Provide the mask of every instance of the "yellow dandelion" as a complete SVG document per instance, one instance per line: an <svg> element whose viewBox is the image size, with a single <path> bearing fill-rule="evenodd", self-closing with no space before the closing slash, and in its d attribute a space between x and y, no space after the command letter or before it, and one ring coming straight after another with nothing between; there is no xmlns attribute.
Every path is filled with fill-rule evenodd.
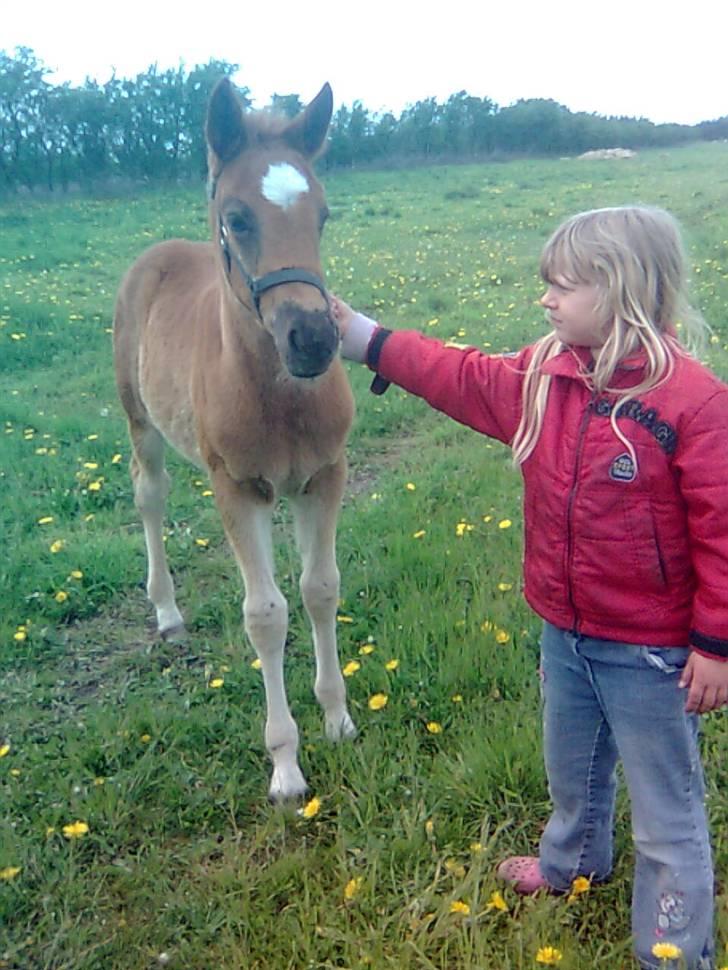
<svg viewBox="0 0 728 970"><path fill-rule="evenodd" d="M451 699L452 703L459 704L463 702L463 697L461 694L457 693L457 694L452 695Z"/></svg>
<svg viewBox="0 0 728 970"><path fill-rule="evenodd" d="M56 830L54 826L48 826L45 833L46 837L46 838L50 838L51 836L55 834Z"/></svg>
<svg viewBox="0 0 728 970"><path fill-rule="evenodd" d="M10 743L5 743L0 746L0 759L8 755L11 749Z"/></svg>
<svg viewBox="0 0 728 970"><path fill-rule="evenodd" d="M493 516L489 514L484 516L483 515L483 520L485 523L489 523L493 520Z"/></svg>
<svg viewBox="0 0 728 970"><path fill-rule="evenodd" d="M464 878L466 871L464 866L456 860L452 859L447 859L444 864L447 872L456 878L460 879Z"/></svg>
<svg viewBox="0 0 728 970"><path fill-rule="evenodd" d="M416 490L416 485L411 482L407 482L405 486L406 490L411 491L411 492Z"/></svg>
<svg viewBox="0 0 728 970"><path fill-rule="evenodd" d="M361 669L361 664L355 660L351 660L343 667L342 672L345 677L352 677L355 673Z"/></svg>
<svg viewBox="0 0 728 970"><path fill-rule="evenodd" d="M386 670L393 671L397 669L399 665L399 660L394 658L388 661L385 665Z"/></svg>
<svg viewBox="0 0 728 970"><path fill-rule="evenodd" d="M427 731L432 734L441 734L443 729L442 726L439 722L433 721L429 721L426 726Z"/></svg>
<svg viewBox="0 0 728 970"><path fill-rule="evenodd" d="M375 651L375 645L371 643L367 643L360 646L359 653L362 655L369 655Z"/></svg>
<svg viewBox="0 0 728 970"><path fill-rule="evenodd" d="M88 490L91 492L99 492L102 488L103 482L102 478L88 484Z"/></svg>
<svg viewBox="0 0 728 970"><path fill-rule="evenodd" d="M99 787L103 787L106 783L106 779L103 777L96 777L93 782L94 786Z"/></svg>
<svg viewBox="0 0 728 970"><path fill-rule="evenodd" d="M376 693L369 698L368 706L373 711L378 711L384 708L388 702L388 696L383 693Z"/></svg>
<svg viewBox="0 0 728 970"><path fill-rule="evenodd" d="M546 965L556 965L562 960L563 954L556 947L549 946L539 948L536 955L536 962Z"/></svg>
<svg viewBox="0 0 728 970"><path fill-rule="evenodd" d="M53 523L55 517L51 516L45 516L37 520L39 525L44 525Z"/></svg>
<svg viewBox="0 0 728 970"><path fill-rule="evenodd" d="M63 826L63 835L68 839L77 839L82 837L89 832L89 827L87 823L82 821L77 821Z"/></svg>
<svg viewBox="0 0 728 970"><path fill-rule="evenodd" d="M469 848L472 854L479 854L483 852L483 846L481 842L475 841L470 844Z"/></svg>
<svg viewBox="0 0 728 970"><path fill-rule="evenodd" d="M345 900L349 901L353 900L358 893L361 887L363 881L363 877L355 877L348 881L344 889L344 896Z"/></svg>
<svg viewBox="0 0 728 970"><path fill-rule="evenodd" d="M470 906L465 902L461 900L454 900L450 905L449 913L458 915L469 916L470 914Z"/></svg>
<svg viewBox="0 0 728 970"><path fill-rule="evenodd" d="M512 521L509 519L504 519L499 521L498 525L499 529L505 530L512 526Z"/></svg>
<svg viewBox="0 0 728 970"><path fill-rule="evenodd" d="M354 622L352 617L347 615L338 614L336 618L338 623L347 623L349 624Z"/></svg>
<svg viewBox="0 0 728 970"><path fill-rule="evenodd" d="M209 687L213 689L218 689L222 687L224 683L224 678L220 677L216 677L209 681Z"/></svg>
<svg viewBox="0 0 728 970"><path fill-rule="evenodd" d="M414 533L413 536L414 539L419 539L425 536L426 534L426 530L422 529Z"/></svg>
<svg viewBox="0 0 728 970"><path fill-rule="evenodd" d="M54 594L54 598L59 604L65 602L68 598L68 593L63 590L59 590Z"/></svg>
<svg viewBox="0 0 728 970"><path fill-rule="evenodd" d="M64 548L65 542L59 539L54 541L49 547L52 554L55 554L59 552Z"/></svg>
<svg viewBox="0 0 728 970"><path fill-rule="evenodd" d="M591 884L589 879L583 876L573 879L571 890L571 895L575 897L589 891Z"/></svg>
<svg viewBox="0 0 728 970"><path fill-rule="evenodd" d="M489 900L486 906L486 910L494 910L502 912L508 912L509 908L501 893L495 890L491 895Z"/></svg>
<svg viewBox="0 0 728 970"><path fill-rule="evenodd" d="M260 658L256 658L250 663L251 668L255 669L256 670L260 670L262 667L262 662Z"/></svg>
<svg viewBox="0 0 728 970"><path fill-rule="evenodd" d="M301 816L306 819L310 819L316 816L320 810L321 806L321 800L317 797L312 797L300 811Z"/></svg>
<svg viewBox="0 0 728 970"><path fill-rule="evenodd" d="M122 460L122 455L119 453L115 453L111 459L111 463L114 464L119 464Z"/></svg>
<svg viewBox="0 0 728 970"><path fill-rule="evenodd" d="M502 582L498 584L498 590L502 592L510 591L513 587L513 583L507 582Z"/></svg>
<svg viewBox="0 0 728 970"><path fill-rule="evenodd" d="M497 643L504 644L508 642L510 638L508 632L502 629L496 631L495 638Z"/></svg>
<svg viewBox="0 0 728 970"><path fill-rule="evenodd" d="M84 462L83 465L84 468L90 470L95 470L99 468L98 463L88 461L90 462Z"/></svg>
<svg viewBox="0 0 728 970"><path fill-rule="evenodd" d="M0 870L0 880L9 881L17 877L21 871L21 867L8 866Z"/></svg>
<svg viewBox="0 0 728 970"><path fill-rule="evenodd" d="M206 489L201 492L202 497L209 497L213 496L213 491L209 489Z"/></svg>
<svg viewBox="0 0 728 970"><path fill-rule="evenodd" d="M209 539L205 538L196 538L195 543L198 547L203 548L207 548L209 545Z"/></svg>
<svg viewBox="0 0 728 970"><path fill-rule="evenodd" d="M75 569L70 572L69 577L75 580L79 580L83 578L83 571Z"/></svg>
<svg viewBox="0 0 728 970"><path fill-rule="evenodd" d="M428 838L432 838L434 834L434 819L428 819L425 823L424 827L426 834Z"/></svg>
<svg viewBox="0 0 728 970"><path fill-rule="evenodd" d="M678 959L682 956L682 952L681 948L671 943L666 942L664 943L658 943L654 944L651 951L654 956L659 959L674 960Z"/></svg>
<svg viewBox="0 0 728 970"><path fill-rule="evenodd" d="M14 635L14 640L18 642L22 642L26 640L27 636L27 628L20 626L16 631Z"/></svg>
<svg viewBox="0 0 728 970"><path fill-rule="evenodd" d="M150 734L146 733L141 735L139 740L143 744L147 744L151 742L152 738Z"/></svg>
<svg viewBox="0 0 728 970"><path fill-rule="evenodd" d="M493 630L494 625L491 620L486 620L482 623L480 628L482 632L487 633Z"/></svg>

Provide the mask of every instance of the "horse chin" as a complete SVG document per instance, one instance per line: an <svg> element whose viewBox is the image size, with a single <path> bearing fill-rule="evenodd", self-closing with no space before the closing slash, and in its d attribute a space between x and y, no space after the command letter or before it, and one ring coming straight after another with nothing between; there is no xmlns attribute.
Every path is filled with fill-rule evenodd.
<svg viewBox="0 0 728 970"><path fill-rule="evenodd" d="M331 364L334 355L330 355L325 361L313 362L306 360L292 360L290 353L285 362L287 371L292 378L304 380L312 381L326 372Z"/></svg>

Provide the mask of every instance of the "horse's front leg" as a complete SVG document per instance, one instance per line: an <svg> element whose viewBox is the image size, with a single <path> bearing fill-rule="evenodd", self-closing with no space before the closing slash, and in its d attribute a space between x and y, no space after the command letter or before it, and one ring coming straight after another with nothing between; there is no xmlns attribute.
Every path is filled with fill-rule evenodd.
<svg viewBox="0 0 728 970"><path fill-rule="evenodd" d="M316 659L315 694L324 711L327 736L333 740L354 736L357 730L347 710L345 686L338 658L336 636L336 618L339 595L339 575L335 554L336 524L346 477L346 464L343 460L322 470L309 482L305 492L292 500L297 538L301 553L303 567L300 584L303 602L311 622Z"/></svg>
<svg viewBox="0 0 728 970"><path fill-rule="evenodd" d="M271 533L273 502L268 501L251 486L234 482L222 469L211 475L216 500L228 538L232 547L243 578L245 590L243 612L246 632L261 662L266 697L267 713L265 732L265 743L273 764L273 771L269 792L271 799L278 801L302 795L308 787L298 764L298 730L287 701L284 679L284 651L288 620L287 603L274 580L274 562Z"/></svg>

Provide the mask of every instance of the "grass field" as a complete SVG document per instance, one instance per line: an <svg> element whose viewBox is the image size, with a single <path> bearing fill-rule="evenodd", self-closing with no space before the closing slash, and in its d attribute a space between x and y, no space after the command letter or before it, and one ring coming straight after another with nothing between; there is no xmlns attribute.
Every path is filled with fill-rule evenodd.
<svg viewBox="0 0 728 970"><path fill-rule="evenodd" d="M564 970L632 968L628 927L632 864L627 800L619 797L617 866L611 884L567 899L518 899L494 880L494 867L506 854L533 850L549 810L542 764L536 667L539 624L520 596L520 482L506 449L455 425L394 388L375 399L363 368L350 371L359 409L350 447L351 481L340 523L340 651L359 737L338 748L327 743L312 692L312 650L297 592L298 566L284 507L279 515L278 576L292 607L287 673L291 705L302 733L301 761L315 799L305 812L268 805L262 684L242 632L240 584L204 479L174 458L167 547L191 637L185 648L157 643L144 593L144 545L127 474L129 449L112 379L110 333L114 292L125 267L148 244L171 236L207 237L203 190L148 192L138 198L9 203L0 207L0 514L5 542L0 567L0 967L12 970L278 970L384 968L403 970L513 970L540 966L557 947ZM515 348L543 333L537 256L547 235L566 215L584 208L637 201L667 206L682 220L690 247L695 298L714 329L705 360L728 380L728 144L711 144L618 161L558 160L336 175L325 183L332 215L323 248L331 289L392 327L408 326L498 351ZM728 965L728 778L726 714L705 718L704 747L718 880L718 948ZM368 700L379 692L388 703L373 711Z"/></svg>

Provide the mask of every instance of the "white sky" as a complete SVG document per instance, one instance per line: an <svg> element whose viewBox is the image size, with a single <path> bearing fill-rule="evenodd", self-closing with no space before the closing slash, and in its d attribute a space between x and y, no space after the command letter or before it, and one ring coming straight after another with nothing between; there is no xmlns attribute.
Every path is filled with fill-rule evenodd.
<svg viewBox="0 0 728 970"><path fill-rule="evenodd" d="M114 4L97 0L18 0L4 4L0 25L0 48L11 54L18 45L30 47L45 65L58 71L49 80L81 84L87 75L104 83L115 69L118 77L132 77L156 62L160 70L184 64L186 70L215 58L241 65L236 82L249 88L256 107L264 106L273 94L297 94L307 103L326 80L332 84L336 106L360 100L372 113L389 109L398 115L405 106L432 96L441 102L462 89L477 97L488 96L502 107L520 98L549 97L575 111L648 118L654 122L694 123L728 114L728 4L723 0L534 0L363 0L357 4L341 0L175 0L118 0Z"/></svg>

